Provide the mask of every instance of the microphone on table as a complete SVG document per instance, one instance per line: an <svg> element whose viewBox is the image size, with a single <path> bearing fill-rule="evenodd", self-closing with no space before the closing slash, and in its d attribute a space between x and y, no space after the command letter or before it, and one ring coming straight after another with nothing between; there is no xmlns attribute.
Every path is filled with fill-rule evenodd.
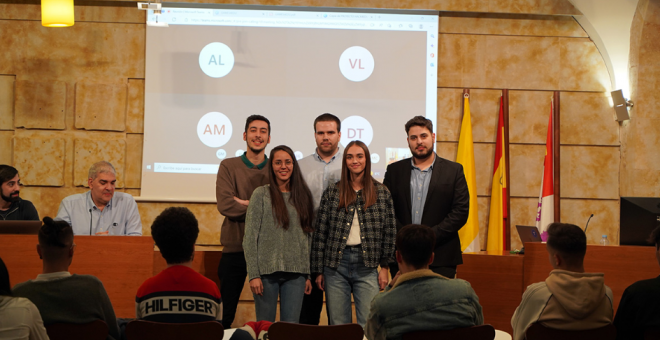
<svg viewBox="0 0 660 340"><path fill-rule="evenodd" d="M588 220L586 224L584 232L585 232L585 235L588 227L588 224L590 220L594 215L595 214L591 214L591 215Z"/></svg>
<svg viewBox="0 0 660 340"><path fill-rule="evenodd" d="M89 211L90 215L90 237L92 234L92 210L90 207Z"/></svg>

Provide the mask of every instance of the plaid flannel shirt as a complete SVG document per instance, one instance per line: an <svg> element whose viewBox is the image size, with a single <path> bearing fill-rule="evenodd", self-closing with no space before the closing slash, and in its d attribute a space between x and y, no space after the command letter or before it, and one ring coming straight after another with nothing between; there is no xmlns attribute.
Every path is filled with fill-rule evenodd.
<svg viewBox="0 0 660 340"><path fill-rule="evenodd" d="M353 219L354 209L356 209L360 226L361 243L365 267L387 267L389 263L394 262L394 248L396 232L396 224L392 198L388 189L379 182L373 181L377 192L377 199L375 204L363 211L364 201L362 194L362 190L358 191L357 200L348 206L348 211L344 208L338 209L340 199L338 186L332 182L326 190L322 197L316 220L312 246L311 273L319 274L323 272L323 267L338 268L350 231Z"/></svg>

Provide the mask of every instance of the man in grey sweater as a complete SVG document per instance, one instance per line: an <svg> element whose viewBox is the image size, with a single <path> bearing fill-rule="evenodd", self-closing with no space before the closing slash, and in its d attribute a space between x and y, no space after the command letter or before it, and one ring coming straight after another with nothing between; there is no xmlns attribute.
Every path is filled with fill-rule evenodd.
<svg viewBox="0 0 660 340"><path fill-rule="evenodd" d="M103 320L108 326L109 331L107 339L111 340L120 339L120 334L113 308L101 281L96 277L89 275L70 274L68 269L72 261L75 248L72 228L65 221L54 221L47 216L38 236L39 240L37 251L43 262L43 269L36 279L27 281L16 285L13 289L14 296L27 298L37 306L45 325L56 323L72 323L76 324L87 323L97 320Z"/></svg>

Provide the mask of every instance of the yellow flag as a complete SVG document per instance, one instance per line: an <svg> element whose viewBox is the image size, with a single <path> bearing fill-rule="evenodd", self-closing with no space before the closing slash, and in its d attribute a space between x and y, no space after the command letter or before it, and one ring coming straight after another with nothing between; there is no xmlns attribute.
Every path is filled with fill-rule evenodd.
<svg viewBox="0 0 660 340"><path fill-rule="evenodd" d="M457 156L457 162L463 165L465 175L468 187L470 197L469 208L469 215L466 224L458 231L461 244L461 248L463 252L475 252L480 251L478 209L476 182L476 175L474 157L474 152L470 111L469 100L469 94L464 94L464 111L459 140Z"/></svg>

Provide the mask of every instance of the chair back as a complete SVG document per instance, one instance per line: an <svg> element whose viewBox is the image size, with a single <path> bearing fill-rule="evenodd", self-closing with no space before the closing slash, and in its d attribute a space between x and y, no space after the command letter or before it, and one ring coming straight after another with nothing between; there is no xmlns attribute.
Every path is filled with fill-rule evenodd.
<svg viewBox="0 0 660 340"><path fill-rule="evenodd" d="M271 325L268 330L268 334L269 340L362 340L364 336L362 327L357 324L351 324L324 326L306 325L284 322L276 322Z"/></svg>
<svg viewBox="0 0 660 340"><path fill-rule="evenodd" d="M89 340L106 340L108 333L108 326L103 320L96 320L90 323L82 324L56 323L45 326L49 339L54 340L68 340L72 339Z"/></svg>
<svg viewBox="0 0 660 340"><path fill-rule="evenodd" d="M647 328L644 334L644 340L655 340L660 339L660 327L649 327L651 328Z"/></svg>
<svg viewBox="0 0 660 340"><path fill-rule="evenodd" d="M609 324L603 327L589 330L570 331L566 330L562 330L546 327L539 323L534 323L526 330L526 340L553 340L557 339L566 340L616 340L616 329L613 324Z"/></svg>
<svg viewBox="0 0 660 340"><path fill-rule="evenodd" d="M463 340L467 339L474 340L493 340L495 337L495 329L490 324L475 326L445 330L430 330L418 331L407 333L402 336L402 340L432 340L439 339L446 340Z"/></svg>
<svg viewBox="0 0 660 340"><path fill-rule="evenodd" d="M163 323L140 320L136 320L128 323L126 327L126 336L128 340L177 340L181 339L192 340L222 340L224 333L224 329L221 323L215 321L211 321L194 323Z"/></svg>

